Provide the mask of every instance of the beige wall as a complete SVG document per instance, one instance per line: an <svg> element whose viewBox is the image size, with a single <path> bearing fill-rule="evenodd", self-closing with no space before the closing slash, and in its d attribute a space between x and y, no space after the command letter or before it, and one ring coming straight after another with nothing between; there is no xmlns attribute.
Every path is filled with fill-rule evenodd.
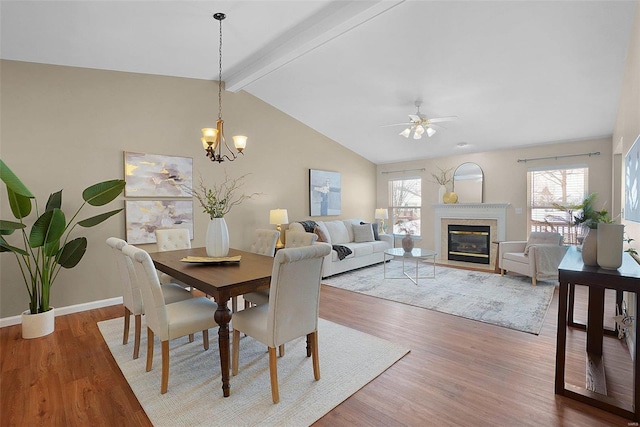
<svg viewBox="0 0 640 427"><path fill-rule="evenodd" d="M375 165L247 93L224 93L223 103L226 135L243 133L249 136L245 157L224 166L210 162L204 155L199 139L201 127L214 125L217 114L217 85L211 81L115 72L7 61L0 61L1 104L0 156L34 193L43 205L51 192L64 189L63 206L67 212L79 207L81 191L89 185L103 180L123 177L123 151L131 151L193 157L195 180L200 173L206 182L212 183L221 180L225 167L232 178L250 172L245 184L246 192L262 192L262 196L234 208L227 219L232 247L247 249L256 228L274 228L268 222L269 210L279 207L288 209L290 221L308 218L308 168L337 171L342 174L342 217L360 217L372 220L375 207ZM89 240L89 247L84 259L75 269L61 271L52 291L52 305L60 307L121 296L114 260L104 241L109 236L125 237L124 215L122 214L97 227L81 231ZM0 257L0 318L16 315L27 308L27 295L13 255L3 253ZM203 246L208 216L194 203L195 228L193 246ZM2 219L13 219L7 205L3 184L0 197ZM124 196L105 208L124 207ZM146 249L153 251L156 245L147 245ZM89 209L83 217L91 216Z"/></svg>
<svg viewBox="0 0 640 427"><path fill-rule="evenodd" d="M611 139L601 139L597 140L552 144L520 149L463 154L442 158L381 165L377 166L377 203L379 207L388 207L388 180L408 176L421 177L423 181L422 192L423 203L422 222L423 237L417 246L428 248L435 248L433 232L434 226L433 204L438 203L438 184L434 183L431 173L439 173L439 168L444 169L455 168L464 162L473 162L479 165L484 173L484 203L510 203L507 214L507 239L512 240L526 239L527 233L527 169L532 168L551 167L571 165L587 165L589 169L589 191L598 193L597 208L604 204L610 208L611 190ZM587 156L531 161L521 164L517 159L525 159L580 154L600 151L598 156ZM423 168L425 172L411 172L383 174L382 172L410 170ZM516 214L516 208L522 208L522 214Z"/></svg>

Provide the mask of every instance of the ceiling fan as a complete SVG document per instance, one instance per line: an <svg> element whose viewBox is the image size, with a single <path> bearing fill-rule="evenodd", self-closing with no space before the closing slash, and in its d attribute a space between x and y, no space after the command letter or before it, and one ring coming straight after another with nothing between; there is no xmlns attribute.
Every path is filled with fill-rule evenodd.
<svg viewBox="0 0 640 427"><path fill-rule="evenodd" d="M415 105L417 109L416 114L409 114L409 122L387 125L385 126L407 126L402 132L398 133L406 138L413 134L413 139L420 140L425 132L429 138L436 133L436 131L433 126L439 126L435 123L457 120L458 116L453 116L434 118L428 118L420 112L421 101L416 101Z"/></svg>

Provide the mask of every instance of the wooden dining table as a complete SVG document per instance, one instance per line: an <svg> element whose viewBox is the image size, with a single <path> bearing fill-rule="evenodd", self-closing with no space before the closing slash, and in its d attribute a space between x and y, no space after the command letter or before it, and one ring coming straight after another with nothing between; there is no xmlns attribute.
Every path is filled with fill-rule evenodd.
<svg viewBox="0 0 640 427"><path fill-rule="evenodd" d="M210 263L191 263L180 261L187 256L202 257L207 257L205 248L192 248L190 249L150 253L156 269L169 275L176 279L213 297L218 305L214 317L219 326L218 335L221 369L223 395L227 398L230 394L230 351L229 324L233 315L228 306L229 300L233 297L258 290L269 289L274 258L235 249L229 249L228 257L241 256L240 262Z"/></svg>

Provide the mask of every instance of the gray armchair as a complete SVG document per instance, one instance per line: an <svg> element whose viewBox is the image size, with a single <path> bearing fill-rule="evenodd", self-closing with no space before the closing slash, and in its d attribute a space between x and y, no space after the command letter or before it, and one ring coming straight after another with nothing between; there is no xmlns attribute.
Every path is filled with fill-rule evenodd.
<svg viewBox="0 0 640 427"><path fill-rule="evenodd" d="M563 237L559 233L545 232L532 232L527 241L507 241L499 243L499 257L498 261L501 275L504 275L505 271L509 271L531 277L533 286L535 286L538 280L553 279L557 279L558 275L558 267L568 247L562 245Z"/></svg>

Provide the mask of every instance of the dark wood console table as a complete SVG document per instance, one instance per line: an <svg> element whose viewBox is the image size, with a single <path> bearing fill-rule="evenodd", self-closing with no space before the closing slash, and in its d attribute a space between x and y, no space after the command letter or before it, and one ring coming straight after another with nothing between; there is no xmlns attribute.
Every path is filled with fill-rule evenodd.
<svg viewBox="0 0 640 427"><path fill-rule="evenodd" d="M603 325L605 289L614 289L619 295L624 291L632 292L631 297L637 302L637 293L640 289L640 266L629 254L625 253L622 266L617 270L607 270L583 265L581 254L575 247L570 247L559 267L559 277L560 287L558 313L557 348L556 359L555 393L568 397L633 420L638 421L640 413L640 358L636 356L633 361L633 396L630 404L606 395L606 380L604 376L604 362L602 358L603 339L605 332ZM587 325L580 325L586 330L587 374L588 379L586 388L565 383L566 340L567 326L579 326L573 322L573 303L568 311L569 299L569 290L576 285L588 286L589 295ZM636 332L636 338L633 353L638 356L639 343L637 319L633 326Z"/></svg>

